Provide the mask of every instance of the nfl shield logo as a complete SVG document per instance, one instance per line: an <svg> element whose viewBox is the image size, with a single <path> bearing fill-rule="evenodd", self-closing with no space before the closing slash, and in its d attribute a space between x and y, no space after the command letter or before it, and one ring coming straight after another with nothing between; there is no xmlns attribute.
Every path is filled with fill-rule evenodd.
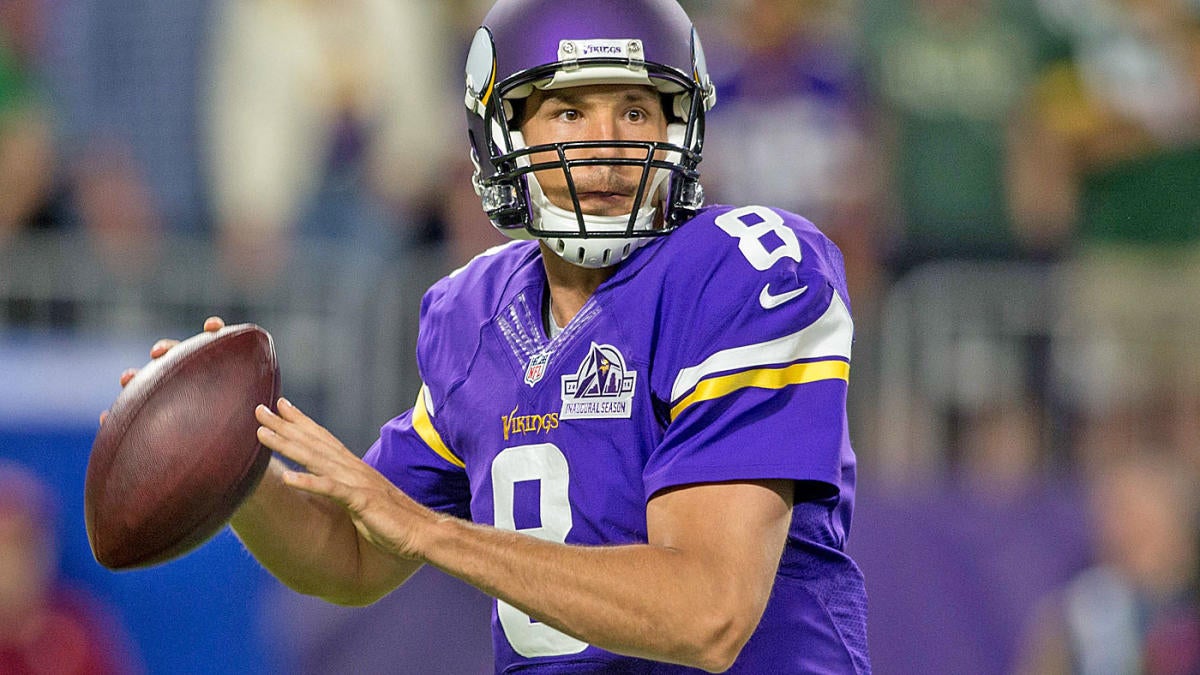
<svg viewBox="0 0 1200 675"><path fill-rule="evenodd" d="M544 376L549 358L549 353L541 352L532 357L529 362L525 371L524 382L531 387L538 383Z"/></svg>

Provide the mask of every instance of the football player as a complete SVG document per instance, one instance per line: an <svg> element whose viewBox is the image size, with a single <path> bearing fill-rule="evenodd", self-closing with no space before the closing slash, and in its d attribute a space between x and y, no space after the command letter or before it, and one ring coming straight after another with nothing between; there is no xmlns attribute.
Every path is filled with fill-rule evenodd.
<svg viewBox="0 0 1200 675"><path fill-rule="evenodd" d="M694 26L675 0L499 0L476 32L466 65L465 99L476 189L493 224L516 241L485 253L433 286L422 301L417 356L423 383L413 409L390 421L362 460L288 401L256 411L261 442L304 468L291 471L278 461L232 520L236 532L262 564L294 589L345 604L370 604L428 563L494 596L493 632L497 672L673 673L697 669L746 673L867 673L866 600L862 573L844 551L854 499L855 463L845 418L852 326L840 253L813 225L796 215L764 206L704 206L699 177L706 114L716 97Z"/></svg>

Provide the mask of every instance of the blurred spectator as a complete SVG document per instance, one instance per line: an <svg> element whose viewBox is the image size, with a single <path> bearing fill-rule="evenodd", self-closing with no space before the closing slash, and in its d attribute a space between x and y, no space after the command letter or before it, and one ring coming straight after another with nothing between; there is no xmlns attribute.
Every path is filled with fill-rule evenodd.
<svg viewBox="0 0 1200 675"><path fill-rule="evenodd" d="M1073 174L1080 195L1078 248L1068 268L1063 301L1066 317L1061 364L1069 385L1068 395L1082 419L1077 446L1084 453L1120 453L1131 444L1164 444L1187 449L1200 463L1200 5L1186 0L1041 0L1048 19L1071 40L1072 57L1053 64L1042 77L1038 100L1044 126L1072 148Z"/></svg>
<svg viewBox="0 0 1200 675"><path fill-rule="evenodd" d="M208 0L60 0L49 22L53 54L53 82L61 111L65 160L69 163L74 205L78 218L114 271L134 279L155 265L157 248L164 233L199 235L208 230L197 156L198 69L207 31Z"/></svg>
<svg viewBox="0 0 1200 675"><path fill-rule="evenodd" d="M1173 458L1134 453L1093 466L1090 497L1097 540L1097 561L1042 604L1032 623L1019 672L1030 675L1189 675L1200 672L1200 605L1197 594L1197 486L1191 468Z"/></svg>
<svg viewBox="0 0 1200 675"><path fill-rule="evenodd" d="M865 86L845 19L845 3L838 0L738 0L724 23L726 39L713 41L721 58L711 60L717 81L719 105L710 114L702 175L711 202L722 202L734 197L744 203L777 205L809 218L840 244L847 259L848 278L860 283L868 280L851 261L870 262L874 236L868 234L873 215L868 208L877 196L876 169L869 130ZM865 301L866 293L851 293L854 298Z"/></svg>
<svg viewBox="0 0 1200 675"><path fill-rule="evenodd" d="M83 593L66 588L57 577L58 565L52 503L44 486L31 474L13 464L0 462L0 673L15 675L50 673L57 675L103 675L139 672L112 616L100 610L97 604Z"/></svg>
<svg viewBox="0 0 1200 675"><path fill-rule="evenodd" d="M41 0L7 0L0 4L0 247L21 230L30 227L50 202L54 176L54 151L52 145L52 127L40 80L41 33L43 8Z"/></svg>
<svg viewBox="0 0 1200 675"><path fill-rule="evenodd" d="M1031 8L1020 0L889 0L868 4L865 26L874 90L888 131L883 150L887 155L895 201L897 227L889 258L897 275L926 261L950 259L1022 259L1036 254L1039 247L1054 247L1055 235L1046 228L1064 228L1069 213L1062 204L1043 204L1045 214L1014 210L1014 205L1030 201L1014 191L1040 184L1023 172L1036 172L1042 165L1028 155L1043 155L1053 149L1034 144L1026 115L1022 114L1039 64L1052 45Z"/></svg>
<svg viewBox="0 0 1200 675"><path fill-rule="evenodd" d="M1038 19L1030 0L883 0L864 4L864 34L883 141L878 149L887 164L890 199L888 221L894 226L884 246L890 272L897 279L928 263L943 263L938 281L950 306L974 302L963 290L968 286L977 290L990 279L978 264L950 267L945 262L1004 264L1052 259L1069 229L1074 198L1052 181L1061 177L1066 152L1039 137L1028 113L1028 100L1040 64L1056 47ZM884 392L886 404L878 435L881 446L921 447L940 455L948 446L976 469L1003 471L1016 477L1034 467L1048 449L1043 430L1050 425L1037 414L1047 386L1042 354L1032 347L1000 336L1016 326L1002 325L974 335L970 326L942 326L946 334L962 333L957 344L939 343L939 368L918 374L918 381L974 382L973 395L946 402L930 400L919 391ZM1015 289L986 287L987 297L1007 295ZM891 428L912 428L912 437L897 438ZM921 336L932 345L940 336Z"/></svg>
<svg viewBox="0 0 1200 675"><path fill-rule="evenodd" d="M450 92L459 79L447 76L446 29L440 4L414 0L229 0L219 3L211 55L212 78L206 97L208 156L219 244L227 272L243 282L270 281L278 274L290 242L298 236L339 236L377 251L397 234L398 224L412 226L426 206L436 177L445 172L446 135L455 120L446 120L445 110L456 110Z"/></svg>

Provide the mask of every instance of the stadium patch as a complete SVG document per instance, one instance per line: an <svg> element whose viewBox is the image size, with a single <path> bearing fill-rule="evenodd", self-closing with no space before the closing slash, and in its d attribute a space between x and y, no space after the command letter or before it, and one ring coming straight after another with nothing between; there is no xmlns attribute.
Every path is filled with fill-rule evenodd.
<svg viewBox="0 0 1200 675"><path fill-rule="evenodd" d="M598 345L593 342L588 353L574 375L562 375L561 386L562 406L559 419L613 418L631 418L632 402L638 373L627 370L625 359L619 350L611 345Z"/></svg>

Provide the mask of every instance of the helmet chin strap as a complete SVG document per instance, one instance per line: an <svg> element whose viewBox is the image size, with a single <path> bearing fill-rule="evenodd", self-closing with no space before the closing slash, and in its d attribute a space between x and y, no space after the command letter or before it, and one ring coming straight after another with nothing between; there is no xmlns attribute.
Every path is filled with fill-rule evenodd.
<svg viewBox="0 0 1200 675"><path fill-rule="evenodd" d="M647 237L593 237L572 236L568 237L538 237L547 243L553 251L565 260L579 266L590 268L602 268L618 264L651 239ZM529 175L529 189L534 219L539 229L554 231L579 231L579 223L575 212L552 204L545 194L535 176ZM630 222L630 214L607 216L583 214L584 227L589 234L602 233L619 233L627 230ZM656 171L656 176L648 190L648 195L634 219L634 228L640 230L650 229L653 225L659 209L650 205L668 174L663 171Z"/></svg>

